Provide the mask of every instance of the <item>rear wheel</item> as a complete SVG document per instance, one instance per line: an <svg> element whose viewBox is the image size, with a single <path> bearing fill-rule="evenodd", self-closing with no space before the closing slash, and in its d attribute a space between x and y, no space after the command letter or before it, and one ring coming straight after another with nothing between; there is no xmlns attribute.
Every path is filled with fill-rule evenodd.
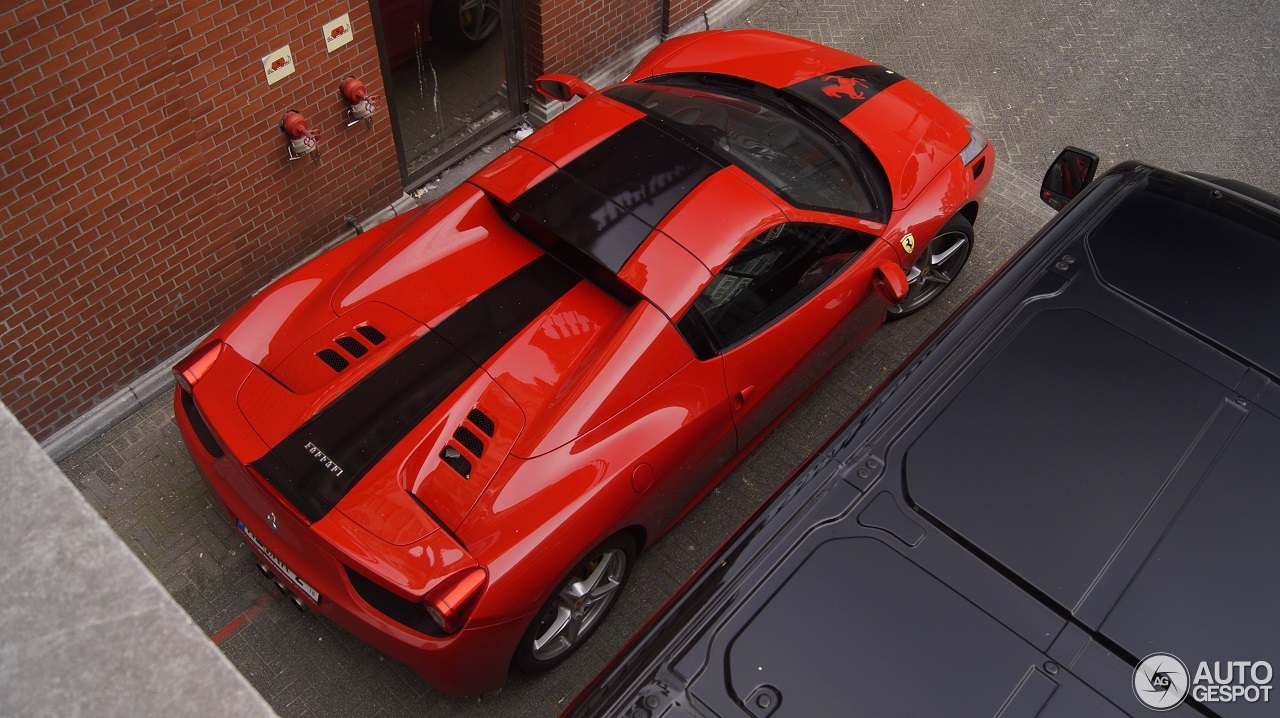
<svg viewBox="0 0 1280 718"><path fill-rule="evenodd" d="M888 308L889 318L898 318L918 311L938 296L956 278L968 259L973 241L973 231L971 223L962 215L956 215L948 221L922 251L908 273L908 293L901 303Z"/></svg>
<svg viewBox="0 0 1280 718"><path fill-rule="evenodd" d="M543 606L525 633L515 655L514 664L518 670L528 673L544 671L560 663L582 644L599 625L616 601L628 577L635 552L634 543L626 536L621 534L611 538L593 550L564 580Z"/></svg>

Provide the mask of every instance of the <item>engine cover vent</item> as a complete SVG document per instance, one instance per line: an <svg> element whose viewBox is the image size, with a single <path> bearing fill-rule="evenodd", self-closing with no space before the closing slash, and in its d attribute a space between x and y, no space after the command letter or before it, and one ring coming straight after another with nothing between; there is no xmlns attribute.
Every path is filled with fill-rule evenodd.
<svg viewBox="0 0 1280 718"><path fill-rule="evenodd" d="M496 428L493 420L477 408L473 408L467 416L467 420L469 421L487 435L493 437Z"/></svg>
<svg viewBox="0 0 1280 718"><path fill-rule="evenodd" d="M349 336L341 336L335 340L337 344L354 358L360 358L369 351L359 340Z"/></svg>
<svg viewBox="0 0 1280 718"><path fill-rule="evenodd" d="M444 462L465 479L469 479L471 468L471 464L457 449L452 446L447 446L440 452L440 457Z"/></svg>
<svg viewBox="0 0 1280 718"><path fill-rule="evenodd" d="M381 331L370 325L363 325L355 328L356 333L357 332L372 344L376 346L386 340L385 336Z"/></svg>
<svg viewBox="0 0 1280 718"><path fill-rule="evenodd" d="M349 361L344 358L333 349L324 349L316 353L316 356L336 372L340 372L346 369L350 365Z"/></svg>
<svg viewBox="0 0 1280 718"><path fill-rule="evenodd" d="M483 442L472 432L464 426L459 426L452 436L459 444L473 455L479 458L483 456L484 448Z"/></svg>

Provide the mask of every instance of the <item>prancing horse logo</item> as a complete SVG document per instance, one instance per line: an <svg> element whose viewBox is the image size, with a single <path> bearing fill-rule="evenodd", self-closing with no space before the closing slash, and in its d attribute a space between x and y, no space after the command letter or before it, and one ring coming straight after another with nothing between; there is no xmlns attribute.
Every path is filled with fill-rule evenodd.
<svg viewBox="0 0 1280 718"><path fill-rule="evenodd" d="M836 98L843 95L853 100L861 100L866 98L865 93L858 88L868 86L864 79L856 77L843 77L835 75L829 75L822 77L823 81L832 82L821 89L829 97Z"/></svg>

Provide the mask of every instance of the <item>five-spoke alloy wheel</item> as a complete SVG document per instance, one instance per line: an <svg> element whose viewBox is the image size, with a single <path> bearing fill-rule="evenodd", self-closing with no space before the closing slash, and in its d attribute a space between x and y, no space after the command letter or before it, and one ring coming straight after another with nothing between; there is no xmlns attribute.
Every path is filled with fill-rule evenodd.
<svg viewBox="0 0 1280 718"><path fill-rule="evenodd" d="M969 221L960 214L949 220L921 251L907 275L909 290L902 302L888 308L890 319L910 314L922 308L935 298L956 278L968 259L973 241L973 229Z"/></svg>
<svg viewBox="0 0 1280 718"><path fill-rule="evenodd" d="M545 670L557 664L578 648L597 627L614 604L628 576L635 551L631 541L624 534L612 538L593 550L568 576L546 602L524 635L515 657L515 664L518 669L528 672Z"/></svg>

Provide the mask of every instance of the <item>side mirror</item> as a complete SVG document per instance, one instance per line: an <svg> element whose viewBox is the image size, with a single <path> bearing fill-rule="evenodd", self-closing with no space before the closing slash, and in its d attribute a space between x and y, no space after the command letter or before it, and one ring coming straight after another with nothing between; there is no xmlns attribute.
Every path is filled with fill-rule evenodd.
<svg viewBox="0 0 1280 718"><path fill-rule="evenodd" d="M1041 199L1055 210L1060 210L1086 187L1093 179L1099 160L1098 156L1087 151L1068 146L1064 148L1048 169L1044 177L1041 188Z"/></svg>
<svg viewBox="0 0 1280 718"><path fill-rule="evenodd" d="M874 268L872 282L875 289L887 300L890 305L896 305L905 300L909 291L909 284L907 276L900 266L892 262L885 261Z"/></svg>
<svg viewBox="0 0 1280 718"><path fill-rule="evenodd" d="M575 97L585 97L596 92L595 88L575 76L567 74L549 74L538 77L534 82L534 87L543 95L549 98L563 102L568 102Z"/></svg>

